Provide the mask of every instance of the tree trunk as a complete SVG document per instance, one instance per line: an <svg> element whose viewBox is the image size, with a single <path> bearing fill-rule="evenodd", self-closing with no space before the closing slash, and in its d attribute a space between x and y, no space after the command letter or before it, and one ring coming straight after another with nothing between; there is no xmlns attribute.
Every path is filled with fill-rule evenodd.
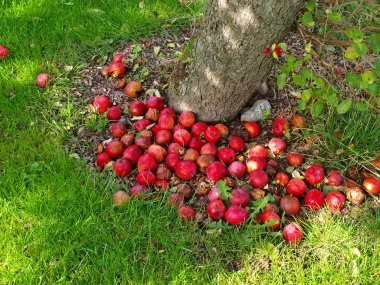
<svg viewBox="0 0 380 285"><path fill-rule="evenodd" d="M279 42L291 25L303 1L299 0L210 0L201 28L192 48L185 57L190 58L190 63L180 62L173 72L169 89L169 105L179 112L190 110L196 113L198 119L207 122L215 122L223 119L230 120L236 117L241 109L246 105L255 90L271 70L273 59L269 56L262 53L263 49Z"/></svg>

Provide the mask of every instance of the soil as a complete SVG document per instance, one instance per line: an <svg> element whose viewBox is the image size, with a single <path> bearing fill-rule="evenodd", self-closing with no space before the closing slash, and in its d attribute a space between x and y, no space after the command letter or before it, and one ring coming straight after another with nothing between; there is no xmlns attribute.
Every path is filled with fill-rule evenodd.
<svg viewBox="0 0 380 285"><path fill-rule="evenodd" d="M141 82L145 91L138 99L144 101L149 97L153 95L165 98L170 74L187 43L196 31L191 27L186 27L177 33L166 33L140 39L139 43L129 42L113 53L114 55L121 52L126 53L128 60L126 64L130 66L126 76L126 81L137 80ZM113 79L102 77L100 73L102 67L112 61L112 56L106 59L94 56L88 67L82 70L80 83L76 85L74 91L75 105L85 110L87 118L94 114L89 106L96 96L105 95L111 100L112 104L120 107L125 110L128 103L136 99L127 97L121 89L115 89ZM260 122L261 132L257 138L248 140L247 145L261 144L266 145L272 137L272 124L275 118L284 117L290 119L296 111L298 100L294 95L276 91L273 79L269 78L268 82L269 90L268 94L262 95L253 92L251 103L240 113L245 112L256 100L267 99L272 107L272 112L265 121ZM83 123L78 129L76 139L67 142L66 149L67 153L75 153L81 158L87 161L90 169L97 169L95 158L97 153L103 151L104 146L112 137L110 127L113 122L108 122L106 128L102 131L96 132L86 127L86 117ZM272 153L270 157L278 161L277 172L288 172L290 177L292 170L288 168L286 157L289 150L296 153L302 153L307 161L298 169L301 175L306 168L311 165L312 161L306 159L318 157L319 153L312 138L306 138L296 129L291 129L291 139L284 138L287 144L287 151L283 154L275 157ZM184 182L192 188L192 194L186 203L194 207L200 221L206 220L205 209L208 202L207 193L214 184L205 175L198 173L194 179ZM289 51L297 57L301 57L304 49L302 36L295 32L291 32L286 39ZM237 134L243 136L246 132L243 125L239 120L240 114L237 119L227 124L231 135ZM229 178L224 181L232 187L237 186L243 186L249 191L253 190L247 178L240 180ZM135 185L136 169L126 178L118 178L121 189L125 189L127 185ZM286 193L285 188L270 184L271 186L265 191L282 196ZM130 131L132 128L133 118L124 112L123 120ZM339 56L332 54L332 60L341 65ZM228 145L228 138L224 138L218 145L223 146ZM316 63L314 68L326 73L323 67ZM303 210L300 215L306 217L310 214L308 210ZM180 182L174 178L171 186L175 186ZM244 160L247 153L242 153L238 159ZM113 175L112 171L103 171L104 175ZM274 66L272 74L278 70L278 66ZM169 191L176 191L175 187ZM270 181L274 179L272 174ZM309 185L309 189L315 188Z"/></svg>

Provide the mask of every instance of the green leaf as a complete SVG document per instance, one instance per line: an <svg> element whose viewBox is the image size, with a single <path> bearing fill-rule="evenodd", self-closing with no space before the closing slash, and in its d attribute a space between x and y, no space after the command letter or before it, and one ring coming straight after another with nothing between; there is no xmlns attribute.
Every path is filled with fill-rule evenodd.
<svg viewBox="0 0 380 285"><path fill-rule="evenodd" d="M337 106L339 101L338 96L335 92L329 92L326 97L326 101L328 105L333 106Z"/></svg>
<svg viewBox="0 0 380 285"><path fill-rule="evenodd" d="M275 202L275 200L274 198L270 193L263 198L252 202L251 211L252 209L250 216L254 218L261 210L263 210L266 205L270 202Z"/></svg>
<svg viewBox="0 0 380 285"><path fill-rule="evenodd" d="M311 13L309 12L307 12L302 16L301 21L303 25L313 27L315 23L313 20L313 17Z"/></svg>
<svg viewBox="0 0 380 285"><path fill-rule="evenodd" d="M354 107L357 111L362 112L366 111L368 109L369 105L368 101L365 101L365 103L360 102L356 102L354 105Z"/></svg>
<svg viewBox="0 0 380 285"><path fill-rule="evenodd" d="M314 10L316 6L316 1L314 0L308 0L306 3L306 8L310 11Z"/></svg>
<svg viewBox="0 0 380 285"><path fill-rule="evenodd" d="M317 116L321 114L323 110L323 102L320 100L314 102L313 103L310 107L311 113L313 116Z"/></svg>
<svg viewBox="0 0 380 285"><path fill-rule="evenodd" d="M341 19L341 14L337 12L332 12L328 14L327 19L335 22L339 22Z"/></svg>
<svg viewBox="0 0 380 285"><path fill-rule="evenodd" d="M284 74L280 74L282 75L279 75L277 79L277 84L279 90L284 89L284 88L286 85L286 75Z"/></svg>
<svg viewBox="0 0 380 285"><path fill-rule="evenodd" d="M311 77L311 73L310 71L306 69L302 69L300 72L301 75L304 80L309 78Z"/></svg>
<svg viewBox="0 0 380 285"><path fill-rule="evenodd" d="M376 80L376 76L374 72L370 71L365 71L362 75L363 82L364 81L368 83L368 84L372 84Z"/></svg>
<svg viewBox="0 0 380 285"><path fill-rule="evenodd" d="M345 77L346 82L350 83L351 84L355 87L358 88L362 88L362 86L363 80L361 76L357 74L349 72L346 72Z"/></svg>
<svg viewBox="0 0 380 285"><path fill-rule="evenodd" d="M325 86L323 79L313 74L312 77L313 82L316 86L323 87Z"/></svg>
<svg viewBox="0 0 380 285"><path fill-rule="evenodd" d="M379 95L380 83L379 82L371 84L364 89L372 96L377 96Z"/></svg>
<svg viewBox="0 0 380 285"><path fill-rule="evenodd" d="M376 75L380 77L380 58L378 58L377 60L376 58L375 65L375 73L378 74Z"/></svg>
<svg viewBox="0 0 380 285"><path fill-rule="evenodd" d="M295 83L296 84L301 87L303 87L305 84L305 80L302 80L304 79L295 73L292 73L292 78Z"/></svg>
<svg viewBox="0 0 380 285"><path fill-rule="evenodd" d="M380 33L373 33L369 36L368 41L368 42L372 50L376 53L380 52Z"/></svg>
<svg viewBox="0 0 380 285"><path fill-rule="evenodd" d="M287 51L287 47L286 43L280 42L282 43L278 43L278 46L282 48L283 52L286 52Z"/></svg>
<svg viewBox="0 0 380 285"><path fill-rule="evenodd" d="M301 99L299 102L298 109L297 107L298 111L302 111L306 109L307 102L306 101Z"/></svg>
<svg viewBox="0 0 380 285"><path fill-rule="evenodd" d="M312 89L306 89L302 91L301 97L303 101L308 102L310 99L312 95Z"/></svg>
<svg viewBox="0 0 380 285"><path fill-rule="evenodd" d="M363 41L364 37L364 33L362 31L355 28L351 28L346 31L347 36L355 43L359 43Z"/></svg>
<svg viewBox="0 0 380 285"><path fill-rule="evenodd" d="M345 53L345 57L348 59L355 59L366 54L367 50L367 46L363 43L355 43L354 45L347 48Z"/></svg>
<svg viewBox="0 0 380 285"><path fill-rule="evenodd" d="M233 197L231 193L229 192L232 188L227 185L226 184L223 180L219 180L218 183L218 194L222 196L221 200L227 200L232 197Z"/></svg>
<svg viewBox="0 0 380 285"><path fill-rule="evenodd" d="M352 103L351 99L346 99L342 101L341 101L337 107L336 110L337 108L337 113L339 114L343 114L347 112L348 112L351 107Z"/></svg>

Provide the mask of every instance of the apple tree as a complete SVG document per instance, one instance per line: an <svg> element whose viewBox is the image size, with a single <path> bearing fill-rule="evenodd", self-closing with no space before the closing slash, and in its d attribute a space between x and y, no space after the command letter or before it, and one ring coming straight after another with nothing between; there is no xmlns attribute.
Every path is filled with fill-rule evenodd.
<svg viewBox="0 0 380 285"><path fill-rule="evenodd" d="M234 118L251 97L254 91L266 77L272 68L272 62L269 56L262 53L263 49L281 40L293 22L304 1L300 0L209 0L207 9L200 29L197 36L189 45L187 53L174 69L169 88L169 105L179 112L190 110L197 114L198 119L207 122L214 122L224 119L229 120Z"/></svg>

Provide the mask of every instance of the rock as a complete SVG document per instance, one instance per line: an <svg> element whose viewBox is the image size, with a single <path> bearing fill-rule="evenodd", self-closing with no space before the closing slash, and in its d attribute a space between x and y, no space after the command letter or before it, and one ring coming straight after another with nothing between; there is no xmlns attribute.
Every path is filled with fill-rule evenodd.
<svg viewBox="0 0 380 285"><path fill-rule="evenodd" d="M269 102L267 100L263 99L255 102L251 108L243 114L241 116L241 121L251 122L255 122L260 121L263 117L264 113L267 109L270 113L271 107L271 106Z"/></svg>

